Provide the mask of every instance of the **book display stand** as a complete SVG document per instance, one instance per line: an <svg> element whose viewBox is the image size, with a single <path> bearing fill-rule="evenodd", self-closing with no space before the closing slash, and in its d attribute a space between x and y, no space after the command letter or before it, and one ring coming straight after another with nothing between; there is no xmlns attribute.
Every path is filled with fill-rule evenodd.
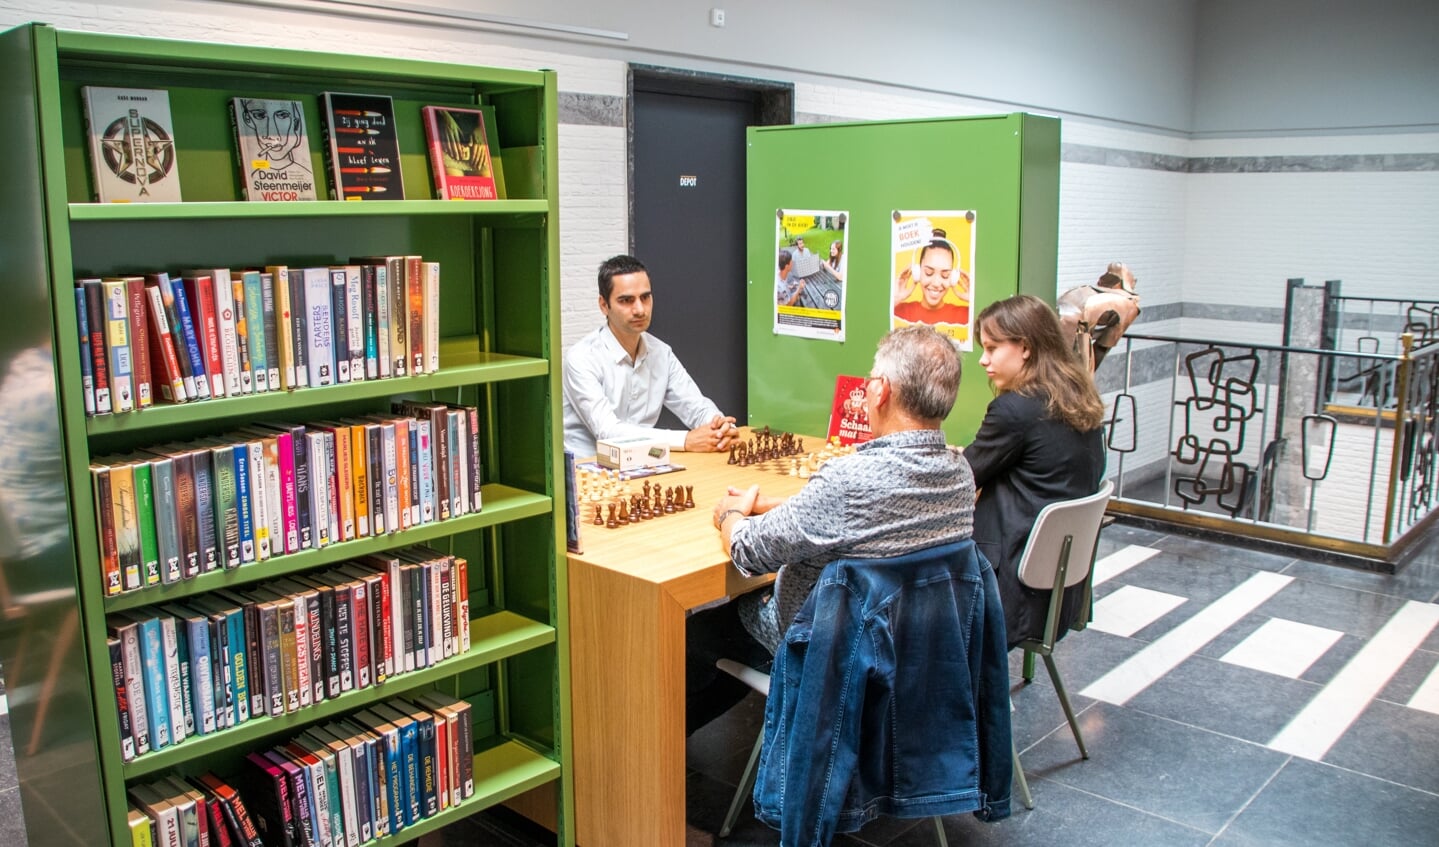
<svg viewBox="0 0 1439 847"><path fill-rule="evenodd" d="M388 703L461 698L469 705L474 794L369 844L405 843L461 818L543 786L554 799L560 844L574 844L569 741L568 627L559 376L556 82L555 73L72 32L32 23L0 34L1 103L15 118L0 143L10 173L0 183L0 328L0 607L0 644L30 843L131 844L130 798L158 780L240 776L248 757ZM293 426L387 414L402 404L448 403L477 410L481 509L119 593L108 592L90 466L97 459L210 443L260 424ZM75 280L207 268L254 269L345 264L357 256L420 256L441 266L438 369L384 379L230 396L86 416ZM212 605L213 599L313 581L364 557L399 552L418 544L468 562L468 576L453 588L469 600L468 647L435 663L278 714L261 715L139 755L122 757L123 728L106 632L114 620L154 609ZM320 197L324 197L321 95L330 90L390 98L401 173L412 197L429 197L430 169L422 106L485 107L495 166L513 167L506 198L477 204L436 200L247 202L236 157L233 100L251 98L299 103ZM167 91L180 202L98 203L82 93L85 86Z"/></svg>

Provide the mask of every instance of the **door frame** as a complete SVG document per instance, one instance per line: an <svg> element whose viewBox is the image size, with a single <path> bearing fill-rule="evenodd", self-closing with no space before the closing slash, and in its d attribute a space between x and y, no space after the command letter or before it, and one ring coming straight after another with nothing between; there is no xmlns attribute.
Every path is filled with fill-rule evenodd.
<svg viewBox="0 0 1439 847"><path fill-rule="evenodd" d="M627 69L626 92L626 136L627 246L632 255L635 250L635 110L634 106L636 89L664 93L736 100L748 99L755 104L759 126L787 125L794 122L794 83L638 63L630 63Z"/></svg>

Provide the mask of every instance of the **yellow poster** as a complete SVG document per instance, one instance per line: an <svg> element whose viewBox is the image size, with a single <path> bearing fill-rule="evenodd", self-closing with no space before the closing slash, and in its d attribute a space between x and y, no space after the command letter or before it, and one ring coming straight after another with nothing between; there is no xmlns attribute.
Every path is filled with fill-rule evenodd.
<svg viewBox="0 0 1439 847"><path fill-rule="evenodd" d="M892 285L890 301L891 326L896 328L913 324L928 324L954 339L963 351L972 350L972 328L975 275L976 213L972 210L954 211L895 211L892 215Z"/></svg>

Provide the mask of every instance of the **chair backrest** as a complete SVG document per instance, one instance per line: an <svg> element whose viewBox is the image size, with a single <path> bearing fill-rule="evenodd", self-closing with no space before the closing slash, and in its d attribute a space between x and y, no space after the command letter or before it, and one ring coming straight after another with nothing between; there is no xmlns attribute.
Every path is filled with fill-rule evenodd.
<svg viewBox="0 0 1439 847"><path fill-rule="evenodd" d="M1105 480L1095 494L1086 497L1052 503L1041 510L1027 541L1018 569L1018 578L1024 585L1037 590L1053 590L1066 538L1071 539L1064 587L1071 587L1086 580L1092 566L1100 523L1113 487L1112 481Z"/></svg>

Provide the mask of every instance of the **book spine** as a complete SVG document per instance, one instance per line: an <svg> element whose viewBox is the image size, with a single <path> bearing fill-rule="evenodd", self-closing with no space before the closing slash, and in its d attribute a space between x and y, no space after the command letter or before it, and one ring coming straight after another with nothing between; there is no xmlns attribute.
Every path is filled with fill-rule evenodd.
<svg viewBox="0 0 1439 847"><path fill-rule="evenodd" d="M266 479L263 444L259 441L250 441L241 445L248 455L249 467L248 472L251 509L256 556L256 561L264 561L271 557L271 537L268 498L266 492Z"/></svg>
<svg viewBox="0 0 1439 847"><path fill-rule="evenodd" d="M242 273L241 278L232 278L230 284L233 309L233 338L235 350L236 371L238 380L238 393L244 395L252 394L255 390L253 368L251 360L249 338L250 333L246 303L245 286Z"/></svg>
<svg viewBox="0 0 1439 847"><path fill-rule="evenodd" d="M295 450L291 433L283 432L276 437L276 458L278 463L283 523L284 552L288 554L300 551L297 488L296 483Z"/></svg>
<svg viewBox="0 0 1439 847"><path fill-rule="evenodd" d="M422 262L422 275L424 282L425 349L427 357L427 370L432 373L438 372L440 368L439 340L440 336L439 319L440 297L440 262Z"/></svg>
<svg viewBox="0 0 1439 847"><path fill-rule="evenodd" d="M128 290L124 282L105 281L104 286L106 312L105 335L107 358L110 370L111 395L114 412L134 411L135 403L128 316L129 310Z"/></svg>
<svg viewBox="0 0 1439 847"><path fill-rule="evenodd" d="M419 476L420 472L418 435L419 421L414 419L401 418L405 432L405 474L408 484L406 491L411 525L418 527L421 523L421 492ZM400 426L397 422L397 443Z"/></svg>
<svg viewBox="0 0 1439 847"><path fill-rule="evenodd" d="M265 353L269 371L268 377L271 390L284 390L294 383L284 382L284 368L288 357L282 350L283 339L280 333L280 324L275 290L276 284L273 273L260 273L261 291L261 311L265 334Z"/></svg>
<svg viewBox="0 0 1439 847"><path fill-rule="evenodd" d="M372 522L369 509L368 460L368 439L363 426L353 426L348 428L351 445L350 456L352 479L350 489L355 518L355 531L357 537L367 537L372 534Z"/></svg>
<svg viewBox="0 0 1439 847"><path fill-rule="evenodd" d="M235 692L235 709L238 723L247 722L254 711L253 707L256 701L250 678L251 656L248 646L249 642L249 629L244 611L238 607L225 612L226 628L230 655L233 685Z"/></svg>
<svg viewBox="0 0 1439 847"><path fill-rule="evenodd" d="M410 359L410 374L415 375L425 372L427 364L425 345L424 286L421 256L405 256L404 261L408 311L407 343Z"/></svg>
<svg viewBox="0 0 1439 847"><path fill-rule="evenodd" d="M360 267L361 281L361 311L363 326L363 341L366 378L372 380L380 377L380 359L376 269L375 265L364 265Z"/></svg>
<svg viewBox="0 0 1439 847"><path fill-rule="evenodd" d="M286 710L285 684L282 665L281 630L280 616L277 604L267 602L258 604L264 673L266 714L276 716L284 714Z"/></svg>
<svg viewBox="0 0 1439 847"><path fill-rule="evenodd" d="M351 597L352 611L354 677L357 689L370 687L372 675L371 657L372 653L371 634L370 605L367 585L363 580L352 583Z"/></svg>
<svg viewBox="0 0 1439 847"><path fill-rule="evenodd" d="M287 266L279 265L265 266L264 272L270 279L266 308L267 331L272 325L277 333L275 351L278 355L278 368L281 388L292 391L296 386L293 326ZM273 323L270 318L270 308L273 308Z"/></svg>
<svg viewBox="0 0 1439 847"><path fill-rule="evenodd" d="M243 623L242 630L245 648L246 686L249 693L249 713L253 718L268 714L269 694L264 649L265 638L260 613L259 603L237 597Z"/></svg>
<svg viewBox="0 0 1439 847"><path fill-rule="evenodd" d="M106 595L119 594L124 590L116 537L115 507L110 477L112 469L103 466L91 468L91 472L94 491L99 547Z"/></svg>
<svg viewBox="0 0 1439 847"><path fill-rule="evenodd" d="M235 708L235 693L226 619L224 615L212 614L206 618L211 648L211 661L216 705L215 710L215 721L217 728L227 728L237 725L237 718Z"/></svg>
<svg viewBox="0 0 1439 847"><path fill-rule="evenodd" d="M277 602L281 684L284 694L284 712L296 712L300 706L300 688L301 682L298 646L296 635L296 621L295 606L293 598Z"/></svg>
<svg viewBox="0 0 1439 847"><path fill-rule="evenodd" d="M395 428L392 422L378 425L382 440L384 495L383 503L386 524L391 533L402 528L399 513L399 490Z"/></svg>
<svg viewBox="0 0 1439 847"><path fill-rule="evenodd" d="M391 326L391 298L387 264L381 261L373 265L375 273L375 293L376 335L379 378L388 378L397 374L393 371L393 356L391 348L393 334Z"/></svg>
<svg viewBox="0 0 1439 847"><path fill-rule="evenodd" d="M238 568L242 562L238 494L233 454L235 447L231 445L224 445L210 449L215 494L215 519L214 524L223 567L227 569Z"/></svg>
<svg viewBox="0 0 1439 847"><path fill-rule="evenodd" d="M269 342L264 314L263 276L259 271L247 270L242 273L242 281L249 355L253 373L254 391L258 393L270 390L270 370L271 364L268 354ZM278 390L280 385L275 384L273 389ZM275 367L278 374L278 363Z"/></svg>
<svg viewBox="0 0 1439 847"><path fill-rule="evenodd" d="M171 742L171 720L169 710L169 694L166 674L164 645L159 619L149 618L139 623L144 689L152 749L159 750L168 747Z"/></svg>
<svg viewBox="0 0 1439 847"><path fill-rule="evenodd" d="M339 636L336 605L333 588L324 585L318 591L321 612L322 644L324 667L325 688L328 698L332 699L341 693Z"/></svg>
<svg viewBox="0 0 1439 847"><path fill-rule="evenodd" d="M378 573L366 577L367 590L370 598L370 623L372 675L376 683L382 682L390 675L392 642L389 618L388 581Z"/></svg>
<svg viewBox="0 0 1439 847"><path fill-rule="evenodd" d="M149 311L143 277L127 277L125 281L127 297L133 374L136 408L142 409L152 407L154 403L154 380L150 352L148 324Z"/></svg>
<svg viewBox="0 0 1439 847"><path fill-rule="evenodd" d="M305 471L308 489L307 509L308 531L314 539L314 547L323 547L340 539L334 534L332 516L330 482L332 474L333 462L326 449L326 433L321 431L306 431L304 437L306 454Z"/></svg>
<svg viewBox="0 0 1439 847"><path fill-rule="evenodd" d="M179 505L174 474L173 459L163 457L150 461L152 482L155 495L155 525L162 583L171 584L180 581L184 576L183 557L180 546L179 527Z"/></svg>
<svg viewBox="0 0 1439 847"><path fill-rule="evenodd" d="M345 276L346 306L346 328L350 365L351 381L363 381L366 376L365 316L363 309L363 291L359 266L348 265L343 268Z"/></svg>
<svg viewBox="0 0 1439 847"><path fill-rule="evenodd" d="M117 705L122 761L128 762L133 760L136 755L124 666L122 640L117 637L110 637L106 642L112 670L112 682Z"/></svg>
<svg viewBox="0 0 1439 847"><path fill-rule="evenodd" d="M195 482L196 516L199 542L198 546L201 572L207 573L221 568L222 560L219 545L220 534L216 530L215 487L211 454L208 449L202 448L191 452L191 458Z"/></svg>
<svg viewBox="0 0 1439 847"><path fill-rule="evenodd" d="M120 640L126 692L126 702L130 715L130 723L133 736L136 756L143 755L151 750L149 714L145 697L143 652L138 624L129 622L117 625L112 629Z"/></svg>
<svg viewBox="0 0 1439 847"><path fill-rule="evenodd" d="M475 792L474 773L474 750L472 706L467 700L457 700L453 706L456 712L456 723L458 730L458 738L455 745L458 753L459 770L458 775L462 798L472 798Z"/></svg>
<svg viewBox="0 0 1439 847"><path fill-rule="evenodd" d="M314 692L311 670L311 653L312 631L310 627L310 611L308 607L308 596L303 594L292 595L295 668L295 678L299 708L312 705Z"/></svg>
<svg viewBox="0 0 1439 847"><path fill-rule="evenodd" d="M470 604L469 595L468 568L467 558L455 557L455 575L454 579L455 589L457 627L459 638L459 652L464 653L470 649L471 643L469 619Z"/></svg>
<svg viewBox="0 0 1439 847"><path fill-rule="evenodd" d="M143 554L141 550L137 500L134 486L132 465L120 464L110 467L110 485L116 554L121 574L122 590L127 591L142 587Z"/></svg>
<svg viewBox="0 0 1439 847"><path fill-rule="evenodd" d="M174 304L175 316L171 326L178 327L195 387L195 396L199 399L208 399L211 395L210 386L195 316L190 308L183 285L176 285L168 274L160 273L162 293L168 288Z"/></svg>
<svg viewBox="0 0 1439 847"><path fill-rule="evenodd" d="M185 619L185 630L190 651L192 707L198 734L205 735L217 730L215 690L213 686L214 670L214 658L211 653L210 624L204 616L193 616Z"/></svg>
<svg viewBox="0 0 1439 847"><path fill-rule="evenodd" d="M89 328L89 318L83 281L77 280L73 293L76 311L78 335L80 343L80 362L84 409L87 416L96 415L92 340Z"/></svg>
<svg viewBox="0 0 1439 847"><path fill-rule="evenodd" d="M200 541L193 460L190 453L180 452L171 456L175 480L176 516L182 572L183 578L190 579L200 574Z"/></svg>
<svg viewBox="0 0 1439 847"><path fill-rule="evenodd" d="M306 307L304 273L303 269L290 269L285 277L290 299L291 346L295 365L295 383L297 387L306 387L310 386L308 360L308 328L309 320Z"/></svg>
<svg viewBox="0 0 1439 847"><path fill-rule="evenodd" d="M198 304L197 329L200 335L206 373L208 377L212 397L226 397L223 354L221 347L220 320L214 297L214 279L209 274L183 279L187 296L191 303Z"/></svg>
<svg viewBox="0 0 1439 847"><path fill-rule="evenodd" d="M336 616L337 656L340 678L340 692L353 691L355 687L355 654L353 608L351 597L351 588L347 585L336 585L333 590Z"/></svg>
<svg viewBox="0 0 1439 847"><path fill-rule="evenodd" d="M163 295L159 287L146 285L144 291L149 310L149 334L148 345L152 367L152 381L158 385L160 397L174 403L185 403L190 397L178 359L173 336L163 301Z"/></svg>
<svg viewBox="0 0 1439 847"><path fill-rule="evenodd" d="M306 304L309 319L308 330L308 358L310 383L313 387L335 384L335 357L333 347L329 270L325 268L306 268L304 272Z"/></svg>
<svg viewBox="0 0 1439 847"><path fill-rule="evenodd" d="M334 352L336 383L347 383L351 381L351 362L348 332L348 298L345 271L343 267L329 268L331 315L331 345Z"/></svg>
<svg viewBox="0 0 1439 847"><path fill-rule="evenodd" d="M170 718L170 737L172 743L179 743L193 733L193 720L186 682L189 674L180 658L179 638L173 615L158 616L164 654L164 669L168 710Z"/></svg>
<svg viewBox="0 0 1439 847"><path fill-rule="evenodd" d="M212 297L216 314L219 338L220 360L225 396L238 396L248 392L242 387L240 374L239 339L236 306L234 296L235 286L229 268L212 269L211 276L213 292Z"/></svg>
<svg viewBox="0 0 1439 847"><path fill-rule="evenodd" d="M367 457L369 465L367 475L369 506L372 522L372 534L378 536L394 530L385 508L385 459L383 434L379 426L374 424L366 424L365 429L367 440Z"/></svg>
<svg viewBox="0 0 1439 847"><path fill-rule="evenodd" d="M133 467L140 529L144 584L146 587L162 583L161 566L155 520L155 504L151 465L147 462L137 462Z"/></svg>
<svg viewBox="0 0 1439 847"><path fill-rule="evenodd" d="M386 424L388 437L392 431L395 448L395 466L398 527L406 530L417 523L417 510L411 509L411 489L409 435L408 421L403 418L397 418Z"/></svg>
<svg viewBox="0 0 1439 847"><path fill-rule="evenodd" d="M435 484L433 464L434 459L432 446L431 427L429 420L415 419L412 427L417 434L419 479L420 501L420 523L425 524L433 522L436 518L435 499Z"/></svg>
<svg viewBox="0 0 1439 847"><path fill-rule="evenodd" d="M392 372L394 376L405 376L409 371L409 325L408 288L404 257L389 257L386 261L390 309Z"/></svg>
<svg viewBox="0 0 1439 847"><path fill-rule="evenodd" d="M442 631L442 652L445 659L458 653L456 619L454 612L454 598L453 563L451 559L443 562L438 569L440 581L440 620Z"/></svg>
<svg viewBox="0 0 1439 847"><path fill-rule="evenodd" d="M110 386L108 359L106 349L106 332L107 324L103 283L98 279L88 279L83 282L87 320L90 337L90 356L92 377L94 385L96 409L96 414L108 414L113 410Z"/></svg>
<svg viewBox="0 0 1439 847"><path fill-rule="evenodd" d="M263 467L263 478L266 501L266 511L269 522L271 556L284 555L288 550L286 543L286 519L283 502L284 493L279 462L278 438L268 437L261 440Z"/></svg>
<svg viewBox="0 0 1439 847"><path fill-rule="evenodd" d="M417 669L429 666L428 634L429 630L427 614L429 609L428 596L428 574L421 564L410 565L410 590L411 612L410 623L413 634L412 639L414 657L414 664Z"/></svg>
<svg viewBox="0 0 1439 847"><path fill-rule="evenodd" d="M231 445L231 456L235 486L235 493L240 560L242 564L256 561L256 551L255 530L251 491L249 451L246 445L242 444Z"/></svg>
<svg viewBox="0 0 1439 847"><path fill-rule="evenodd" d="M426 613L429 625L428 644L430 665L434 665L445 657L444 596L442 573L445 569L445 563L439 560L426 563L426 575L428 580Z"/></svg>

